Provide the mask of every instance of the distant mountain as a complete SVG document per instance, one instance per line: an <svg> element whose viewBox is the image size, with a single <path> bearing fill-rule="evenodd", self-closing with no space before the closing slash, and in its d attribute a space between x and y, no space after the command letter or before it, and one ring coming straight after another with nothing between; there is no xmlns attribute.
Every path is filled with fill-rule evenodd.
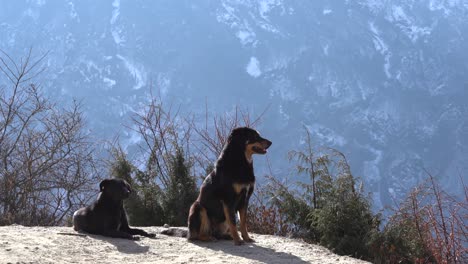
<svg viewBox="0 0 468 264"><path fill-rule="evenodd" d="M46 59L47 71L41 78L43 87L58 100L74 97L83 100L87 117L93 132L100 137L109 137L120 131L122 140L129 144L135 140L122 125L134 111L147 101L149 86L157 88L164 99L182 105L182 111L195 114L204 112L206 101L211 113L225 113L239 105L258 115L268 107L259 131L274 142L269 158L277 175L288 176L291 165L286 162L286 152L302 145L302 125L311 130L315 144L334 147L344 152L350 161L355 175L364 177L377 205L387 204L423 178L425 168L440 177L450 192L462 191L456 181L468 171L468 0L375 0L347 1L217 0L189 1L120 0L110 1L80 0L60 1L56 0L16 1L0 0L0 48L15 57L20 57L31 45L37 54L50 51ZM264 171L265 158L258 158L259 172Z"/></svg>

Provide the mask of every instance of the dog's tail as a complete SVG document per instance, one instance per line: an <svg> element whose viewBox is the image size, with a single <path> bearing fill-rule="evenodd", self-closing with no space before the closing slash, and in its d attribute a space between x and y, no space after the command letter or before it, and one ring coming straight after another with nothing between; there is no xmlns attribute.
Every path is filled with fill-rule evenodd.
<svg viewBox="0 0 468 264"><path fill-rule="evenodd" d="M169 236L180 237L187 237L188 235L188 231L186 228L178 227L170 227L160 232L161 234Z"/></svg>

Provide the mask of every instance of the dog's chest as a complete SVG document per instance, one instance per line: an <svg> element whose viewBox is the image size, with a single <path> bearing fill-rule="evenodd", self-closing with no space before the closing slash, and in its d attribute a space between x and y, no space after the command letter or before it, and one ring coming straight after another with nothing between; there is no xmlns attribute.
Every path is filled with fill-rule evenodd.
<svg viewBox="0 0 468 264"><path fill-rule="evenodd" d="M254 186L254 182L249 182L251 183L234 183L233 186L234 190L236 194L240 194L245 191L245 195L247 195Z"/></svg>
<svg viewBox="0 0 468 264"><path fill-rule="evenodd" d="M116 211L118 212L113 212L106 216L107 218L106 223L108 229L113 230L120 230L122 223L122 212L120 211Z"/></svg>
<svg viewBox="0 0 468 264"><path fill-rule="evenodd" d="M117 221L116 226L117 224L116 229L116 230L120 230L121 225L121 221Z"/></svg>

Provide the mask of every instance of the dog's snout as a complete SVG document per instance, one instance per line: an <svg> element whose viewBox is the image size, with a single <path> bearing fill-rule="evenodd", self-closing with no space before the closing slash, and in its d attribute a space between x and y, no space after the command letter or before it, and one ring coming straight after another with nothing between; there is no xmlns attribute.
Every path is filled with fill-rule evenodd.
<svg viewBox="0 0 468 264"><path fill-rule="evenodd" d="M265 149L269 148L272 144L272 142L266 139L264 139L263 144Z"/></svg>

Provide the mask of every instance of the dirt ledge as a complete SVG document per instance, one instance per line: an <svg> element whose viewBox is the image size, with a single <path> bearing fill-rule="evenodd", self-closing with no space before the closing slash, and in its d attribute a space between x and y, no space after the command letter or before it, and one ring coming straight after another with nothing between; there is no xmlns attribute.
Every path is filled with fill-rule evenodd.
<svg viewBox="0 0 468 264"><path fill-rule="evenodd" d="M79 236L75 235L65 235L60 233L78 234L69 227L27 227L16 225L0 227L0 263L234 263L238 264L245 263L284 263L288 264L299 263L369 263L352 257L339 256L320 246L308 244L298 240L266 235L251 234L257 242L240 246L235 246L232 241L202 242L188 242L185 238L171 237L159 234L164 228L160 227L143 227L145 231L158 233L156 240L143 237L138 241L110 238L94 235Z"/></svg>

